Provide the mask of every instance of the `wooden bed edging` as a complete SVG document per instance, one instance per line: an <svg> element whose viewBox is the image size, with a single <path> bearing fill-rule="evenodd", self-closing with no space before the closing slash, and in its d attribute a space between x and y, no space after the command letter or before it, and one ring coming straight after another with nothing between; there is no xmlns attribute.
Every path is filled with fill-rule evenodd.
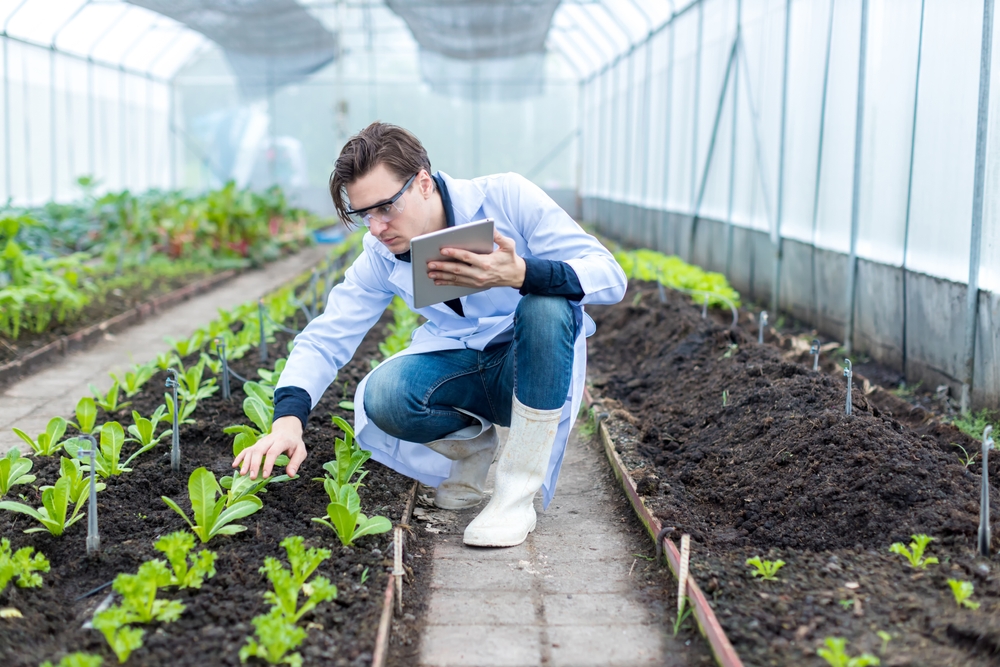
<svg viewBox="0 0 1000 667"><path fill-rule="evenodd" d="M692 577L687 578L687 594L693 605L694 614L697 620L700 631L707 640L717 663L720 667L744 667L742 662L730 643L716 617L707 599ZM635 512L647 529L654 541L662 528L660 521L651 513L639 495L634 481L626 470L624 464L614 446L606 426L601 422L598 427L604 449L616 477L621 483ZM663 544L667 562L674 576L678 576L680 553L674 542L668 538L663 538ZM585 389L584 398L588 406L593 406L593 399Z"/></svg>
<svg viewBox="0 0 1000 667"><path fill-rule="evenodd" d="M376 643L372 660L372 667L384 667L387 656L394 608L398 605L402 609L402 578L405 574L399 573L394 570L388 580L385 592L382 611L376 637ZM418 483L414 480L404 512L399 524L394 529L394 541L398 540L399 546L395 549L401 554L405 541L405 530L408 526L416 500ZM398 586L398 598L395 590Z"/></svg>
<svg viewBox="0 0 1000 667"><path fill-rule="evenodd" d="M121 331L153 315L182 301L215 288L242 273L244 269L229 269L149 300L111 318L64 336L17 359L0 365L0 387L36 371L53 360L57 356L64 356L72 352L85 349L93 345L106 334Z"/></svg>

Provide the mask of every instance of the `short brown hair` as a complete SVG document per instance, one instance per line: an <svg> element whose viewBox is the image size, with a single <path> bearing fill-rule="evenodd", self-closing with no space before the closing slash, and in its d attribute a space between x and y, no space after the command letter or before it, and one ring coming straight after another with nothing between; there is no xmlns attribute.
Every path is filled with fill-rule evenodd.
<svg viewBox="0 0 1000 667"><path fill-rule="evenodd" d="M338 215L346 225L353 226L347 213L349 209L345 201L346 186L367 174L379 164L383 164L403 182L424 168L430 173L431 165L426 151L419 140L410 132L398 126L376 121L349 139L341 151L329 180L329 190Z"/></svg>

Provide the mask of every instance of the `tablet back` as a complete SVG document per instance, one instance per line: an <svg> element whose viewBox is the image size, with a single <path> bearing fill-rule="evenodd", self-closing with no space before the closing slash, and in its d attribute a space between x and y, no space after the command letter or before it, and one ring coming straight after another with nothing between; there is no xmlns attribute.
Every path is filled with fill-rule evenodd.
<svg viewBox="0 0 1000 667"><path fill-rule="evenodd" d="M482 291L489 288L466 287L449 285L436 285L427 275L427 262L436 259L447 259L439 252L444 247L460 248L480 254L487 254L493 252L493 220L489 218L414 237L411 241L411 257L413 276L413 288L414 308L421 308Z"/></svg>

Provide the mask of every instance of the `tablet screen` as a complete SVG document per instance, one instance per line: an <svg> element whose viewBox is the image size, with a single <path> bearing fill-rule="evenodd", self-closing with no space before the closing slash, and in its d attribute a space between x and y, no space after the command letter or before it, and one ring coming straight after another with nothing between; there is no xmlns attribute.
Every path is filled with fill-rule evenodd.
<svg viewBox="0 0 1000 667"><path fill-rule="evenodd" d="M447 259L440 253L441 249L446 247L459 248L480 254L487 254L494 251L493 235L494 221L488 218L414 237L411 241L411 258L413 277L414 308L421 308L489 289L484 287L469 287L450 285L437 285L428 277L427 262L437 259Z"/></svg>

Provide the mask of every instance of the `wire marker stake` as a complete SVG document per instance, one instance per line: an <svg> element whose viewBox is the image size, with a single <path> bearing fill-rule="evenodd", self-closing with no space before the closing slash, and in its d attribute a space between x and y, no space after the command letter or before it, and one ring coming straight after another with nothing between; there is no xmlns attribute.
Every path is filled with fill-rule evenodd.
<svg viewBox="0 0 1000 667"><path fill-rule="evenodd" d="M405 574L405 570L403 566L403 528L397 525L394 532L394 565L392 573L395 580L396 590L397 613L401 614L403 609L402 594L402 581Z"/></svg>
<svg viewBox="0 0 1000 667"><path fill-rule="evenodd" d="M703 319L707 318L707 312L709 301L709 294L705 294L702 310L701 313L702 320Z"/></svg>
<svg viewBox="0 0 1000 667"><path fill-rule="evenodd" d="M852 388L853 374L852 363L849 358L845 358L845 367L843 373L844 377L847 378L847 388L845 410L845 414L849 416L852 414Z"/></svg>
<svg viewBox="0 0 1000 667"><path fill-rule="evenodd" d="M686 598L686 588L689 570L690 546L690 535L684 533L681 538L681 545L678 583L679 587L678 592L678 619L682 616L684 609Z"/></svg>
<svg viewBox="0 0 1000 667"><path fill-rule="evenodd" d="M764 330L767 325L768 321L768 314L766 310L760 312L759 322L758 343L763 345L764 339Z"/></svg>
<svg viewBox="0 0 1000 667"><path fill-rule="evenodd" d="M260 336L259 349L260 354L259 359L262 362L267 362L268 358L268 354L265 330L265 308L263 298L258 301L258 312Z"/></svg>
<svg viewBox="0 0 1000 667"><path fill-rule="evenodd" d="M167 370L172 374L166 380L166 387L173 390L173 424L171 456L171 467L173 471L180 472L180 457L178 415L180 408L178 400L178 374L176 369L171 368Z"/></svg>
<svg viewBox="0 0 1000 667"><path fill-rule="evenodd" d="M666 303L666 296L665 289L663 283L663 276L662 269L657 269L657 285L658 289L659 299L661 303Z"/></svg>
<svg viewBox="0 0 1000 667"><path fill-rule="evenodd" d="M810 349L810 353L813 357L813 371L817 371L818 369L820 350L820 340L813 338Z"/></svg>
<svg viewBox="0 0 1000 667"><path fill-rule="evenodd" d="M98 528L98 522L96 492L96 480L95 476L97 443L92 435L87 434L81 437L90 441L91 445L90 449L82 449L77 452L78 456L90 456L90 478L88 508L88 532L86 540L86 552L88 556L95 556L100 550L100 538Z"/></svg>
<svg viewBox="0 0 1000 667"><path fill-rule="evenodd" d="M227 359L225 351L225 342L217 338L215 340L216 346L222 367L222 387L223 399L227 401L231 399L230 376Z"/></svg>
<svg viewBox="0 0 1000 667"><path fill-rule="evenodd" d="M991 532L989 514L988 451L994 447L994 442L991 436L993 426L987 425L983 431L982 450L981 498L980 519L978 534L978 549L981 556L990 557Z"/></svg>

